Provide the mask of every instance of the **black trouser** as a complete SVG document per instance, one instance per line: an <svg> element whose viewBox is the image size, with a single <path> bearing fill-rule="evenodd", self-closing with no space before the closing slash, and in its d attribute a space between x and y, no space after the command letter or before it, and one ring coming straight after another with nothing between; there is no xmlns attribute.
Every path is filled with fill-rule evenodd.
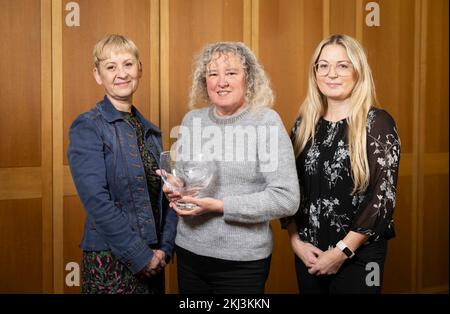
<svg viewBox="0 0 450 314"><path fill-rule="evenodd" d="M381 292L384 265L387 249L387 240L380 240L380 241L364 245L358 249L355 255L352 259L347 259L335 275L324 276L310 275L307 268L299 258L295 255L295 263L298 286L300 293L309 294L376 294Z"/></svg>
<svg viewBox="0 0 450 314"><path fill-rule="evenodd" d="M179 293L184 294L260 294L264 293L265 283L269 273L271 256L264 259L253 261L232 261L197 255L180 247L176 246Z"/></svg>

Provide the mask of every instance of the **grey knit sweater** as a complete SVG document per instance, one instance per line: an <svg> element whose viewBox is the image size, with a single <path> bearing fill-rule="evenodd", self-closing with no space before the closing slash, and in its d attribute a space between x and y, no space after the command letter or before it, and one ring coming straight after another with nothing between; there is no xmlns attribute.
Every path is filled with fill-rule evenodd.
<svg viewBox="0 0 450 314"><path fill-rule="evenodd" d="M224 201L224 214L209 213L198 216L179 218L176 240L177 245L198 255L236 261L249 261L267 258L272 252L272 235L270 220L293 215L299 208L299 188L294 155L292 145L279 116L275 111L267 108L252 110L248 108L231 116L221 117L216 114L215 107L192 110L184 117L178 140L194 149L201 138L201 146L204 151L207 147L215 157L217 170L213 179L207 189L203 191L200 197L212 197Z"/></svg>

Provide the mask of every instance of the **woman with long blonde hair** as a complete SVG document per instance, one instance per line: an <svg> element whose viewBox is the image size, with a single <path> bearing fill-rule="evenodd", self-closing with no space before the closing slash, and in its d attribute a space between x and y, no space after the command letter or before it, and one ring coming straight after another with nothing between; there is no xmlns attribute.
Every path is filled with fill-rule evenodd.
<svg viewBox="0 0 450 314"><path fill-rule="evenodd" d="M386 111L377 108L375 88L369 64L362 46L354 39L345 35L332 35L321 42L313 54L310 65L307 95L300 108L299 114L292 131L292 139L294 146L301 193L301 203L297 214L283 221L283 226L287 228L294 253L299 288L301 293L377 293L381 291L382 274L387 248L387 240L395 236L392 216L395 205L396 189L400 152L400 142L394 120ZM372 262L380 269L379 276L369 283L366 279L368 272L365 267Z"/></svg>

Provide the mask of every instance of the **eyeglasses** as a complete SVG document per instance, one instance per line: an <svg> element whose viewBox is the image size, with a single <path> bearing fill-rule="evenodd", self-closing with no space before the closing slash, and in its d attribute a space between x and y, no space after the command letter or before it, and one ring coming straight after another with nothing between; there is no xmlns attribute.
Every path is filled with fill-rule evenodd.
<svg viewBox="0 0 450 314"><path fill-rule="evenodd" d="M335 73L339 76L343 77L352 75L353 71L353 66L350 62L344 61L340 61L342 62L339 62L334 65L335 71ZM322 76L324 76L328 75L333 65L331 64L326 61L318 61L314 66L317 75Z"/></svg>

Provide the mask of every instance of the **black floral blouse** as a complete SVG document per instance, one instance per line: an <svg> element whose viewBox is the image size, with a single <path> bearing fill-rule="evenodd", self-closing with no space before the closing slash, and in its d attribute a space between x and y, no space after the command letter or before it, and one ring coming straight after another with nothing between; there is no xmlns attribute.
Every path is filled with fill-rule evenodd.
<svg viewBox="0 0 450 314"><path fill-rule="evenodd" d="M389 114L383 110L372 108L369 112L366 126L367 130L367 153L370 172L369 186L364 193L352 195L353 183L351 172L347 136L347 123L345 119L335 122L330 122L321 118L317 124L314 142L310 141L296 160L300 186L301 198L300 207L296 215L283 221L283 226L295 218L301 240L312 244L323 250L331 248L350 231L362 233L369 236L368 242L377 241L381 238L389 239L395 236L393 220L393 214L396 198L396 189L400 152L400 140L397 133L395 122ZM291 131L293 140L301 122L299 118Z"/></svg>

